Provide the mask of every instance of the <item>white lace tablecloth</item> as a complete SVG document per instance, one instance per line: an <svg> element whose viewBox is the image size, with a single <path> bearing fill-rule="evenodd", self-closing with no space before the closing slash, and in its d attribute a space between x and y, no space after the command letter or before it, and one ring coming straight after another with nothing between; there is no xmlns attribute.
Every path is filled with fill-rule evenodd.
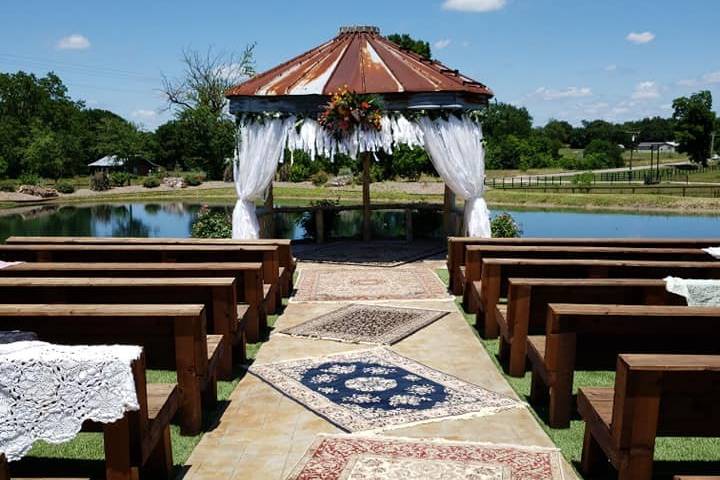
<svg viewBox="0 0 720 480"><path fill-rule="evenodd" d="M688 306L720 306L720 280L690 279L684 279L676 277L668 277L664 279L666 283L666 289L668 292L683 296L687 299Z"/></svg>
<svg viewBox="0 0 720 480"><path fill-rule="evenodd" d="M62 346L36 341L21 341L0 345L0 453L4 453L8 461L14 461L24 457L37 439L57 444L68 441L76 436L85 420L110 423L122 418L125 412L139 409L131 365L132 361L139 358L142 348L134 346Z"/></svg>
<svg viewBox="0 0 720 480"><path fill-rule="evenodd" d="M704 248L703 250L712 256L717 259L720 259L720 247L707 247L709 248Z"/></svg>

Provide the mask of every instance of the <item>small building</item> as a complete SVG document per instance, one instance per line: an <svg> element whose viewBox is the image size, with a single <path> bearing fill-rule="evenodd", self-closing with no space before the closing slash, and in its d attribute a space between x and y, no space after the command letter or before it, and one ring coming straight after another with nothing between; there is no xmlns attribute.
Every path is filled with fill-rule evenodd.
<svg viewBox="0 0 720 480"><path fill-rule="evenodd" d="M679 145L678 143L669 141L663 142L642 142L637 145L637 150L644 151L648 151L653 150L665 153L668 152L674 153Z"/></svg>
<svg viewBox="0 0 720 480"><path fill-rule="evenodd" d="M115 171L122 171L141 176L145 176L158 170L160 166L146 159L139 157L125 158L121 158L115 155L109 155L93 162L88 165L91 174L100 171L107 173Z"/></svg>

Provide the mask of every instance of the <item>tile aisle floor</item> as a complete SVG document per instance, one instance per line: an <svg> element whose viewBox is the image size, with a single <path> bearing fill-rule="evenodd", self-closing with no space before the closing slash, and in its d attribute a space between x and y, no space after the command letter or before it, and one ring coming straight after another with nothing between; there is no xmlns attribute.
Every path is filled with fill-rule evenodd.
<svg viewBox="0 0 720 480"><path fill-rule="evenodd" d="M239 383L217 427L205 435L188 460L188 471L183 478L191 480L242 479L281 479L288 475L318 433L340 433L339 429L253 376L247 374ZM449 300L378 301L367 303L447 310L450 314L391 347L395 351L434 368L502 394L518 398L493 364L491 359L453 302ZM480 418L446 419L436 422L391 430L382 434L409 437L502 443L519 445L553 447L552 443L527 408L519 408ZM320 356L330 353L369 348L369 346L276 335L272 335L259 351L256 362L261 363ZM292 326L338 308L342 303L291 303L275 324L276 331ZM566 480L577 478L570 466L563 461ZM443 262L419 262L414 265L437 269ZM298 269L313 268L311 264L300 263ZM345 269L354 267L336 266Z"/></svg>

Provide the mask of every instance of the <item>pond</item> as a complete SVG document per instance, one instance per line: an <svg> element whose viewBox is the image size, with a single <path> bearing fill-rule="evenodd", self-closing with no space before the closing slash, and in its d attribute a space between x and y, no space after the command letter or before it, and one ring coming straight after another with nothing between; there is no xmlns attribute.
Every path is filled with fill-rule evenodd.
<svg viewBox="0 0 720 480"><path fill-rule="evenodd" d="M29 207L18 213L0 214L0 241L12 235L124 236L155 237L189 237L192 223L202 205L192 203L168 202L164 203L127 203ZM578 212L562 211L514 211L509 211L521 224L524 236L555 237L579 236L590 237L720 237L720 216ZM405 238L405 220L403 211L373 211L372 223L375 238ZM306 228L313 230L312 220L307 214L299 213L275 214L276 237L302 239L306 237ZM344 211L334 218L329 226L332 238L360 238L361 211ZM423 213L415 212L413 218L414 238L438 238L442 236L442 217L439 212ZM232 204L210 206L213 209L231 212Z"/></svg>

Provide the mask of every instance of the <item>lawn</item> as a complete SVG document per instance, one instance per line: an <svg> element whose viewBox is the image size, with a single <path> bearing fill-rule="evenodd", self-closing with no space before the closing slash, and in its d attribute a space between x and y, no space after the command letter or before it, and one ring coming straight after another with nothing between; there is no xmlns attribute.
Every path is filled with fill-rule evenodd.
<svg viewBox="0 0 720 480"><path fill-rule="evenodd" d="M684 468L676 466L677 462L699 462L696 466L702 469L702 462L720 462L720 438L669 438L658 438L654 459L662 463L656 464L657 478L667 478L664 476L682 472L674 468ZM546 412L544 408L531 409L541 426L567 459L576 465L580 460L584 430L584 424L579 417L572 419L570 429L552 429L545 424ZM529 401L531 374L527 373L523 378L516 378L505 375L497 360L498 340L486 340L478 337L492 358L495 365L522 400ZM610 387L614 385L614 372L578 371L574 377L574 392L585 386ZM456 303L470 325L475 325L475 316L464 311L461 302L461 297L456 297ZM449 277L447 269L438 269L437 274L447 285Z"/></svg>

